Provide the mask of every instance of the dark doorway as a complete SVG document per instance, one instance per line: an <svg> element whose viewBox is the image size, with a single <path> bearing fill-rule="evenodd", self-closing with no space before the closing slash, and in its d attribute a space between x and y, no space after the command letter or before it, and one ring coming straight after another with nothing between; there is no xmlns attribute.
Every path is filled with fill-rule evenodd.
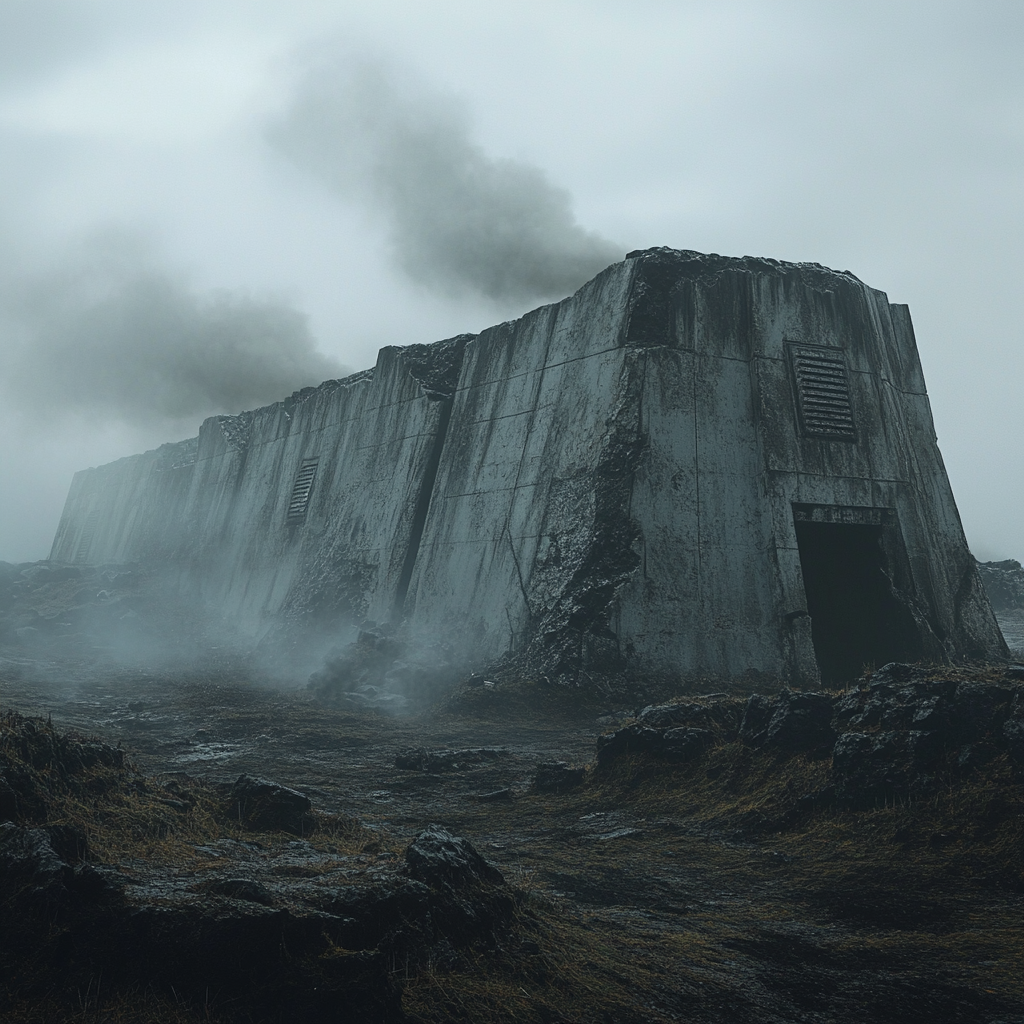
<svg viewBox="0 0 1024 1024"><path fill-rule="evenodd" d="M916 661L921 657L920 635L909 609L892 593L883 545L883 526L795 521L795 526L815 652L823 683L838 684L857 677L869 665L876 667L893 660Z"/></svg>

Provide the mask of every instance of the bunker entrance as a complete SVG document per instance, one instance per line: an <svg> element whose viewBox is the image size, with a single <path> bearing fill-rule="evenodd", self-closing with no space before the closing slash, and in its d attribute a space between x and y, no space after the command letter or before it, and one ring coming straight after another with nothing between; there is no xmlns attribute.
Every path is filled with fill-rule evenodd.
<svg viewBox="0 0 1024 1024"><path fill-rule="evenodd" d="M795 524L808 611L811 617L813 646L823 684L841 683L859 676L867 665L878 667L890 661L916 661L921 655L921 640L910 610L896 597L890 584L891 570L886 556L885 527L881 525L799 521L799 516Z"/></svg>

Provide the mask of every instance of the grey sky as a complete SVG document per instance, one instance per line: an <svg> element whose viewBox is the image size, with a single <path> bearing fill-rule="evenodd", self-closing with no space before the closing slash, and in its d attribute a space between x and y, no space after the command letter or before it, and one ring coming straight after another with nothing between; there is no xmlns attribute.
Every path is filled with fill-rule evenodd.
<svg viewBox="0 0 1024 1024"><path fill-rule="evenodd" d="M378 346L434 340L516 316L626 250L655 244L817 262L849 271L911 306L942 449L970 543L979 557L1024 557L1024 463L1019 396L1024 375L1024 317L1018 297L1024 243L1024 3L642 2L354 5L308 0L168 0L160 4L98 0L0 0L0 559L45 558L72 472L194 433L203 415L273 399L322 375L372 364ZM454 224L449 214L461 204L472 181L472 215ZM481 222L503 224L474 249Z"/></svg>

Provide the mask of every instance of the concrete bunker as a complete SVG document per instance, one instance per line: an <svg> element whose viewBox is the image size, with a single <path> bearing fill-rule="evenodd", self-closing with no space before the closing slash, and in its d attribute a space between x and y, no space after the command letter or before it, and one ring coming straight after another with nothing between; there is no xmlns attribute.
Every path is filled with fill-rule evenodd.
<svg viewBox="0 0 1024 1024"><path fill-rule="evenodd" d="M803 687L841 681L891 658L945 660L1009 657L967 545L940 455L909 311L851 275L820 266L659 248L632 252L565 299L474 335L381 350L375 367L251 412L208 419L196 438L75 475L51 554L52 560L135 561L167 565L183 593L213 605L259 639L285 622L293 649L313 650L301 631L345 643L370 621L402 631L422 647L442 643L465 668L515 664L525 673L574 684L622 673L679 680L748 678Z"/></svg>

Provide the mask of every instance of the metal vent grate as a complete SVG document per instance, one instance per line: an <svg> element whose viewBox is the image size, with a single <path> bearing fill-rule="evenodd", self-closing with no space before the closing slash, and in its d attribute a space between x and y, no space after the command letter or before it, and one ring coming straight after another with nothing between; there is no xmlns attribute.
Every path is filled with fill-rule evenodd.
<svg viewBox="0 0 1024 1024"><path fill-rule="evenodd" d="M301 522L305 519L319 460L318 456L304 460L295 480L287 513L287 522L291 524Z"/></svg>
<svg viewBox="0 0 1024 1024"><path fill-rule="evenodd" d="M809 435L851 440L856 439L846 368L842 353L835 350L817 347L804 347L792 346L791 355L803 432Z"/></svg>

